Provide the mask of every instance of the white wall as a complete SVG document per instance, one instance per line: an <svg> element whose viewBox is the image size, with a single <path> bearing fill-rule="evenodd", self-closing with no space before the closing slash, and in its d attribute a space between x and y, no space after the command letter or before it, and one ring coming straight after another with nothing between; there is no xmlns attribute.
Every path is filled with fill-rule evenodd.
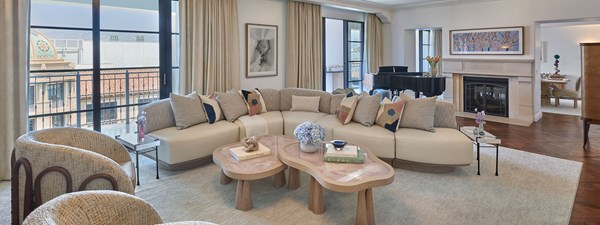
<svg viewBox="0 0 600 225"><path fill-rule="evenodd" d="M268 88L284 88L285 84L285 57L287 13L287 0L237 0L238 13L240 52L240 85L241 89ZM278 72L277 76L250 78L246 78L246 57L245 53L246 44L245 29L246 23L250 23L270 25L274 25L278 26Z"/></svg>
<svg viewBox="0 0 600 225"><path fill-rule="evenodd" d="M541 41L545 41L547 43L546 58L546 62L541 63L540 72L554 72L554 60L553 56L556 54L560 55L559 69L561 70L560 74L564 75L573 81L566 85L570 89L575 89L575 82L577 78L581 76L581 59L579 43L592 42L600 42L600 24L588 24L586 25L550 26L542 26L541 31Z"/></svg>

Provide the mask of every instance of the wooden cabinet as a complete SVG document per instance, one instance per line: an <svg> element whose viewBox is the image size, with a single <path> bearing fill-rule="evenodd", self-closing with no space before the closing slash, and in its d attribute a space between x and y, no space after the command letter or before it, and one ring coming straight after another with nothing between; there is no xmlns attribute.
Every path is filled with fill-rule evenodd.
<svg viewBox="0 0 600 225"><path fill-rule="evenodd" d="M580 43L581 50L582 70L582 118L584 125L584 143L583 147L585 148L588 142L588 136L590 124L600 124L600 43Z"/></svg>

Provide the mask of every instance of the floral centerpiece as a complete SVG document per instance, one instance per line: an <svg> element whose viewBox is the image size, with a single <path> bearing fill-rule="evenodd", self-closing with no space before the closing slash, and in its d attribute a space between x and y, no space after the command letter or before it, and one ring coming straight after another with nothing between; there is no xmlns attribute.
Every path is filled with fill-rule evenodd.
<svg viewBox="0 0 600 225"><path fill-rule="evenodd" d="M441 58L440 56L435 56L433 57L427 56L426 59L430 66L431 71L430 75L434 77L438 75L437 65Z"/></svg>
<svg viewBox="0 0 600 225"><path fill-rule="evenodd" d="M294 135L300 143L300 149L305 152L315 152L319 149L321 141L325 138L325 131L324 127L320 125L313 122L304 122L298 125L294 131Z"/></svg>
<svg viewBox="0 0 600 225"><path fill-rule="evenodd" d="M475 110L476 114L477 112L476 120L475 120L478 125L478 127L472 132L476 135L485 135L484 126L485 122L484 118L486 114L485 115L485 111L478 111L477 107Z"/></svg>

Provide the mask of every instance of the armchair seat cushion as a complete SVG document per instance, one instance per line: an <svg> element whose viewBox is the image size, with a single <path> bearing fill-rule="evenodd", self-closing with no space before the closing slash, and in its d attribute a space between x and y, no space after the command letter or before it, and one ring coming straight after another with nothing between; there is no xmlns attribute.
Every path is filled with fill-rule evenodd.
<svg viewBox="0 0 600 225"><path fill-rule="evenodd" d="M401 128L395 133L396 143L396 158L409 161L429 164L452 165L469 165L473 160L473 146L471 140L458 130L450 128L436 128L436 133L410 128Z"/></svg>
<svg viewBox="0 0 600 225"><path fill-rule="evenodd" d="M333 129L333 139L341 139L346 141L351 144L358 144L370 150L378 157L392 159L394 158L395 150L394 134L388 130L379 126L366 127L358 123L352 122L351 123Z"/></svg>

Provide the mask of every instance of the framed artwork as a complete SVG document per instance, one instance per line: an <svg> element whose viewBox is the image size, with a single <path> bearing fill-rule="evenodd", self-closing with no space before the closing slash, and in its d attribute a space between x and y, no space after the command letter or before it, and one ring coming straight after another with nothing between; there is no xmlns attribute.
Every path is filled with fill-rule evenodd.
<svg viewBox="0 0 600 225"><path fill-rule="evenodd" d="M456 30L450 30L450 54L455 55L523 55L524 43L524 27L512 27L494 28L478 29Z"/></svg>
<svg viewBox="0 0 600 225"><path fill-rule="evenodd" d="M246 77L250 78L252 77L277 76L278 66L278 59L277 55L278 49L278 27L274 25L251 24L247 22L246 27Z"/></svg>

